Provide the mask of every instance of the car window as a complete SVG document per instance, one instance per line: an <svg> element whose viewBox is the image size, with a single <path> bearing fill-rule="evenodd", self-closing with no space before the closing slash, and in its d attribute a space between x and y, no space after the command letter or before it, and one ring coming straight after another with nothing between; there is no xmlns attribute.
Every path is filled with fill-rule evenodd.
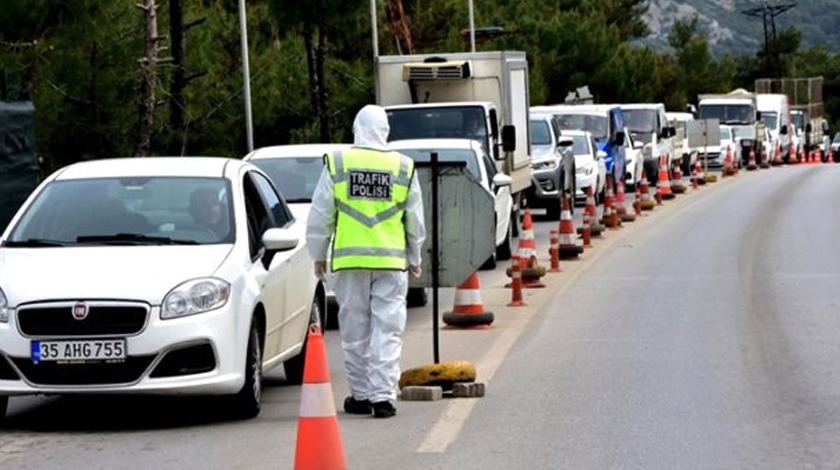
<svg viewBox="0 0 840 470"><path fill-rule="evenodd" d="M530 133L531 145L551 145L552 141L550 129L547 121L543 119L536 120L531 120Z"/></svg>
<svg viewBox="0 0 840 470"><path fill-rule="evenodd" d="M573 153L576 155L588 154L591 153L587 144L587 137L584 135L573 135Z"/></svg>
<svg viewBox="0 0 840 470"><path fill-rule="evenodd" d="M139 244L164 243L168 240L200 244L233 243L235 236L229 181L222 178L136 176L57 180L50 183L38 194L11 232L8 240L14 242L30 240L47 240L68 244L78 243Z"/></svg>
<svg viewBox="0 0 840 470"><path fill-rule="evenodd" d="M299 157L263 158L251 160L253 164L264 171L282 194L284 200L288 203L310 203L324 166L322 156L317 157Z"/></svg>
<svg viewBox="0 0 840 470"><path fill-rule="evenodd" d="M293 217L290 211L282 199L278 195L271 181L261 174L255 172L251 172L251 176L256 184L258 190L261 195L264 202L270 210L270 212L273 222L271 226L276 227L284 227L293 221Z"/></svg>

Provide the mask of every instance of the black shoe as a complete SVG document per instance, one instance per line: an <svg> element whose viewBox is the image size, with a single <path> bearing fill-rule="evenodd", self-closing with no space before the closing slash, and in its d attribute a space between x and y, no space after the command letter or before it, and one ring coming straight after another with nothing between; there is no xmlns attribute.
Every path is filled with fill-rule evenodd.
<svg viewBox="0 0 840 470"><path fill-rule="evenodd" d="M396 409L392 403L388 401L378 402L372 403L373 413L375 418L388 418L392 417L396 415Z"/></svg>
<svg viewBox="0 0 840 470"><path fill-rule="evenodd" d="M346 413L353 414L363 415L372 413L372 406L369 400L356 400L353 396L348 396L344 402L344 409Z"/></svg>

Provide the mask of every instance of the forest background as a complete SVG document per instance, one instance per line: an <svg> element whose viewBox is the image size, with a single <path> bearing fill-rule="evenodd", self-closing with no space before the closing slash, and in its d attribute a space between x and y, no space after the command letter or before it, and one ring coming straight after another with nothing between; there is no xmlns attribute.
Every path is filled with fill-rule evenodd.
<svg viewBox="0 0 840 470"><path fill-rule="evenodd" d="M163 155L207 155L242 157L247 150L238 0L4 0L0 15L0 101L32 100L36 110L36 145L41 175L75 161L128 156ZM525 50L529 61L531 105L562 103L568 92L586 84L599 102L664 102L668 110L682 111L702 93L727 92L738 87L752 89L755 78L824 76L824 105L833 130L840 124L840 55L819 44L803 49L801 32L794 26L782 29L771 46L780 60L768 61L763 48L748 54L713 54L697 17L676 21L668 35L668 48L653 48L639 43L650 32L643 18L649 3L644 0L473 0L475 24L478 35L476 50ZM248 0L247 9L254 147L294 143L352 141L351 124L357 110L374 101L373 60L370 2L362 0ZM402 0L415 54L470 51L467 0ZM379 1L377 25L380 56L402 53L384 1Z"/></svg>

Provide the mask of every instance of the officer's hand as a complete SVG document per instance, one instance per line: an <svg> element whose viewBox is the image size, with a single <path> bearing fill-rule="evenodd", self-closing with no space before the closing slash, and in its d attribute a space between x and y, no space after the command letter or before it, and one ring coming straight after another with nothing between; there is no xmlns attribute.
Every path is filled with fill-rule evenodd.
<svg viewBox="0 0 840 470"><path fill-rule="evenodd" d="M325 277L326 269L326 261L316 261L313 263L314 267L314 274L319 280L324 281Z"/></svg>
<svg viewBox="0 0 840 470"><path fill-rule="evenodd" d="M422 271L421 267L413 265L409 267L409 271L412 276L419 279L421 277Z"/></svg>

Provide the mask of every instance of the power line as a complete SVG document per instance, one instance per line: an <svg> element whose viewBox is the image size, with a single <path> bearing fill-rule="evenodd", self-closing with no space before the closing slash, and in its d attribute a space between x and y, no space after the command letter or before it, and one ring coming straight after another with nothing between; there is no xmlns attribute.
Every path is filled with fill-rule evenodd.
<svg viewBox="0 0 840 470"><path fill-rule="evenodd" d="M797 3L771 4L769 0L763 0L763 5L743 10L742 13L749 16L758 17L763 18L764 34L764 45L765 61L768 73L776 77L781 76L781 65L780 54L777 41L777 34L775 18L780 15L795 7Z"/></svg>

